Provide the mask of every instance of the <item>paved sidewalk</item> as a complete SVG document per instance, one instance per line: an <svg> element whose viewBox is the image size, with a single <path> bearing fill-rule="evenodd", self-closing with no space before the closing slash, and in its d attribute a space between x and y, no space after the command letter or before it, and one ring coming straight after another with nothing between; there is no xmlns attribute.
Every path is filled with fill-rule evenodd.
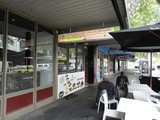
<svg viewBox="0 0 160 120"><path fill-rule="evenodd" d="M70 95L66 97L56 101L39 109L34 111L34 112L27 114L15 120L101 120L103 115L103 105L101 108L99 113L97 114L96 112L97 108L95 105L95 99L97 91L97 84L93 84L95 85L89 85L89 86ZM128 76L129 80L133 80L137 77L134 76L136 75L135 72L130 71L125 74ZM120 74L112 74L114 75L110 76L110 81L112 81L115 85L116 77ZM114 108L114 105L113 106Z"/></svg>
<svg viewBox="0 0 160 120"><path fill-rule="evenodd" d="M97 90L97 85L91 85L81 90L66 97L62 99L56 101L48 105L33 112L21 117L15 120L101 120L102 118L103 112L103 110L102 107L98 115L96 112L97 107L95 105L95 98Z"/></svg>

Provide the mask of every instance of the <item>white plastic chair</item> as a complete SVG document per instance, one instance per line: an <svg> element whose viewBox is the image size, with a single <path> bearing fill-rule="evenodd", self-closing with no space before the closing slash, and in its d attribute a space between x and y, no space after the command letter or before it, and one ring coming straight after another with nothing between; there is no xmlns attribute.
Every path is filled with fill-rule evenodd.
<svg viewBox="0 0 160 120"><path fill-rule="evenodd" d="M118 100L117 100L114 98L110 100L108 100L108 108L110 109L111 108L111 104L116 103L116 108L118 105ZM103 103L104 105L104 99L102 95L101 96L99 100L97 109L97 113L99 113L100 104ZM104 90L103 89L102 94L106 92L106 90Z"/></svg>
<svg viewBox="0 0 160 120"><path fill-rule="evenodd" d="M125 114L126 113L122 112L116 110L108 109L108 99L107 92L106 92L102 94L102 96L104 99L104 107L103 120L106 120L106 117L117 118L117 119L124 120L125 118Z"/></svg>

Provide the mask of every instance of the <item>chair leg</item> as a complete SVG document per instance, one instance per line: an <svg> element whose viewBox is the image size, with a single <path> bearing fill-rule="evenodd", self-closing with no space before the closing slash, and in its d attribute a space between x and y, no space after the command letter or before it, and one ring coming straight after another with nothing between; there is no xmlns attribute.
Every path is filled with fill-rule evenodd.
<svg viewBox="0 0 160 120"><path fill-rule="evenodd" d="M103 116L102 120L106 120L106 116L104 112L103 114Z"/></svg>
<svg viewBox="0 0 160 120"><path fill-rule="evenodd" d="M99 113L100 103L101 105L100 101L98 102L97 113Z"/></svg>

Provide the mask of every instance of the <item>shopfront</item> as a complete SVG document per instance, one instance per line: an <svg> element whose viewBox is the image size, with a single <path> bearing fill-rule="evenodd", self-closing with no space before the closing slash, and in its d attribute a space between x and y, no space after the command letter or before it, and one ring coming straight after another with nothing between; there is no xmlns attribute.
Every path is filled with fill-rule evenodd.
<svg viewBox="0 0 160 120"><path fill-rule="evenodd" d="M80 32L83 38L76 37L76 42L73 42L73 38L69 36L69 39L59 39L62 38L66 38L63 35L59 38L57 33L51 29L33 19L23 16L5 9L0 8L0 53L1 51L0 60L0 119L14 119L39 108L54 101L55 100L66 96L72 93L85 87L86 82L90 83L94 83L95 68L96 64L95 60L97 60L95 53L96 53L95 46L90 46L84 47L84 43L95 40L96 37L99 40L104 39L104 35L107 31L114 31L110 28L106 28L97 30L87 31L86 34ZM104 61L100 64L99 69L102 63L104 67L103 69L107 67L107 56L103 56ZM89 82L85 79L87 75L93 78L88 78ZM85 62L86 59L85 54L87 50L87 62ZM86 65L88 70L86 73ZM108 37L108 32L105 37ZM98 59L101 59L100 55Z"/></svg>
<svg viewBox="0 0 160 120"><path fill-rule="evenodd" d="M66 86L66 82L64 79L71 79L69 78L68 77L70 73L72 75L78 72L82 72L79 74L84 75L80 77L84 79L82 83L85 83L92 84L101 80L103 75L106 74L108 75L108 72L113 71L113 61L108 60L108 55L100 52L97 49L97 45L100 44L100 41L104 41L103 42L112 40L112 38L108 32L120 30L118 26L115 27L109 28L105 28L92 30L77 32L68 33L64 34L60 34L58 37L59 46L58 51L59 49L58 64L58 72L59 76L58 80L58 84L62 83L65 85L58 85L59 88L64 88L60 90L59 91L58 96L63 96ZM69 85L72 79L68 81ZM68 78L63 77L59 77L61 76L68 76L66 77ZM110 69L112 70L109 70L109 66L111 66ZM71 90L72 92L72 88L68 88ZM82 44L82 47L79 46ZM82 53L80 52L78 51L82 51ZM65 83L61 82L65 81ZM82 60L80 59L83 58Z"/></svg>
<svg viewBox="0 0 160 120"><path fill-rule="evenodd" d="M109 65L108 60L108 55L101 52L98 52L97 66L97 77L98 83L101 79L102 81L103 75L108 75L108 66L109 68L108 63Z"/></svg>
<svg viewBox="0 0 160 120"><path fill-rule="evenodd" d="M49 103L53 102L54 98L53 89L55 85L53 84L54 82L53 76L54 70L53 61L54 63L53 52L54 54L53 47L54 37L52 29L46 27L35 21L19 15L5 9L0 8L0 53L1 51L0 60L0 119L14 119L25 114L45 105Z"/></svg>
<svg viewBox="0 0 160 120"><path fill-rule="evenodd" d="M100 82L98 81L102 80L103 75L107 75L109 76L111 74L117 73L121 71L124 71L126 68L127 59L131 59L134 58L134 57L131 52L127 52L114 49L110 49L108 46L104 45L100 46L98 46L97 49L97 81Z"/></svg>
<svg viewBox="0 0 160 120"><path fill-rule="evenodd" d="M58 90L57 95L58 99L66 96L72 93L85 87L85 80L84 63L84 45L81 43L72 43L66 44L60 43L58 47Z"/></svg>

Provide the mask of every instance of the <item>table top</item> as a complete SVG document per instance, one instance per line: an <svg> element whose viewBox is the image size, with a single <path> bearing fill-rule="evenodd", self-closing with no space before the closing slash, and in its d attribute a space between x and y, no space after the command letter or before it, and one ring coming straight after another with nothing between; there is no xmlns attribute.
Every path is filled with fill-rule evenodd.
<svg viewBox="0 0 160 120"><path fill-rule="evenodd" d="M125 116L125 120L151 120L153 119L160 120L160 108L156 107L158 106L153 106L155 105L148 102L142 101L131 99L125 98L121 98L118 105L117 110L118 111L124 112L126 113Z"/></svg>
<svg viewBox="0 0 160 120"><path fill-rule="evenodd" d="M131 84L133 85L128 85L128 88L129 92L134 92L132 91L139 90L144 91L150 94L151 95L153 95L160 96L159 93L155 92L146 84Z"/></svg>

